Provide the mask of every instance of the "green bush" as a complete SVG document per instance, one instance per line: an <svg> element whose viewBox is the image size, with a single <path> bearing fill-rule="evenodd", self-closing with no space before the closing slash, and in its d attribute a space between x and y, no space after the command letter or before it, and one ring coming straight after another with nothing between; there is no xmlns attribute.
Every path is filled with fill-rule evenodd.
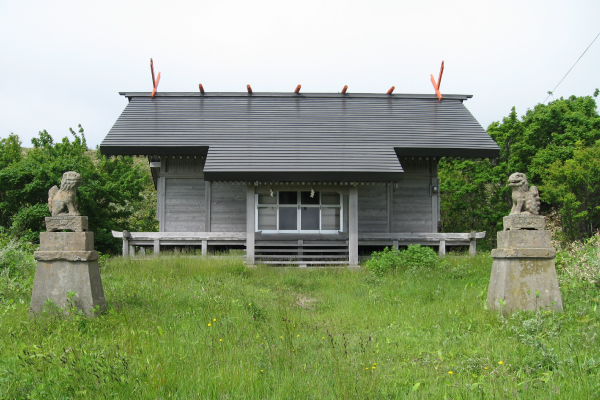
<svg viewBox="0 0 600 400"><path fill-rule="evenodd" d="M33 255L34 245L24 241L18 241L0 232L0 305L5 300L20 296L24 291L28 291L32 286L36 263Z"/></svg>
<svg viewBox="0 0 600 400"><path fill-rule="evenodd" d="M365 268L371 272L379 275L395 271L400 271L415 272L421 269L430 269L442 264L440 260L432 248L426 246L416 245L409 245L407 249L401 251L394 249L386 248L382 251L372 253L371 259L367 261Z"/></svg>

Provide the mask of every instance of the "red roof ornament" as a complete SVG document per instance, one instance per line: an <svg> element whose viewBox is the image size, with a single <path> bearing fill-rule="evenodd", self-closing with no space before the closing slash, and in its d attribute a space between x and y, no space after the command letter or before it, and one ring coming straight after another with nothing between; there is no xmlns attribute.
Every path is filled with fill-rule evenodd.
<svg viewBox="0 0 600 400"><path fill-rule="evenodd" d="M439 76L437 84L434 77L431 73L431 81L433 85L436 94L439 100L441 101L443 96L439 90L441 82L443 72L444 68L444 61L442 61Z"/></svg>
<svg viewBox="0 0 600 400"><path fill-rule="evenodd" d="M150 63L153 86L153 89L151 94L151 98L154 98L157 91L157 89L160 79L161 74L159 71L157 78L155 79L154 71L153 66L153 61L151 57Z"/></svg>

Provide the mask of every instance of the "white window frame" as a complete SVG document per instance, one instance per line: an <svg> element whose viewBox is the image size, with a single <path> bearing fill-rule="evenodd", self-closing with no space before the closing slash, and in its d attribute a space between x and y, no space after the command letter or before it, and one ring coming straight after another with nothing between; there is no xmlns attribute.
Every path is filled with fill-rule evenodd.
<svg viewBox="0 0 600 400"><path fill-rule="evenodd" d="M255 231L265 233L301 233L332 234L336 234L344 231L343 208L343 195L339 194L340 201L339 204L322 204L322 195L323 191L319 191L319 204L307 205L301 205L301 192L305 192L308 190L290 190L288 191L297 193L297 204L279 204L279 191L272 192L277 202L270 204L259 204L259 194L255 194ZM297 214L297 225L298 229L294 230L282 230L278 229L274 230L258 230L258 212L259 208L270 208L275 206L276 210L276 225L279 229L279 209L296 207L298 211ZM319 208L319 230L301 230L301 207ZM322 230L322 208L339 208L340 212L340 230Z"/></svg>

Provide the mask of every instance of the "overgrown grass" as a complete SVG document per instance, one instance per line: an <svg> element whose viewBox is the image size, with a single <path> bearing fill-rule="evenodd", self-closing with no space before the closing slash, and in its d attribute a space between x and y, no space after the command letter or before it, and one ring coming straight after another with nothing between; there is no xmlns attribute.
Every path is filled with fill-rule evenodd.
<svg viewBox="0 0 600 400"><path fill-rule="evenodd" d="M246 268L240 260L167 257L150 260L110 259L101 269L109 311L95 320L76 315L66 317L52 309L37 318L28 317L29 293L14 290L0 302L0 397L42 399L84 398L211 399L359 399L434 398L463 399L598 398L600 394L600 329L599 290L594 284L563 286L564 313L518 313L507 319L486 309L485 304L491 264L489 254L476 257L450 256L443 271L432 269L376 276L363 270L332 269Z"/></svg>

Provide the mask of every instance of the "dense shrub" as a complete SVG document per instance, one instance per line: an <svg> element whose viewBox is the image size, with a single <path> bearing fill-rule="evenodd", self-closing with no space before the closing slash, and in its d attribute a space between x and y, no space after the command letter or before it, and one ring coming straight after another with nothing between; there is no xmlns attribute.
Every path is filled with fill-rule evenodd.
<svg viewBox="0 0 600 400"><path fill-rule="evenodd" d="M415 272L422 269L430 269L435 267L441 265L441 261L432 248L419 245L409 245L407 249L401 251L394 249L386 248L382 251L372 253L371 259L367 261L365 268L369 271L376 274L382 274L397 271L402 271Z"/></svg>

